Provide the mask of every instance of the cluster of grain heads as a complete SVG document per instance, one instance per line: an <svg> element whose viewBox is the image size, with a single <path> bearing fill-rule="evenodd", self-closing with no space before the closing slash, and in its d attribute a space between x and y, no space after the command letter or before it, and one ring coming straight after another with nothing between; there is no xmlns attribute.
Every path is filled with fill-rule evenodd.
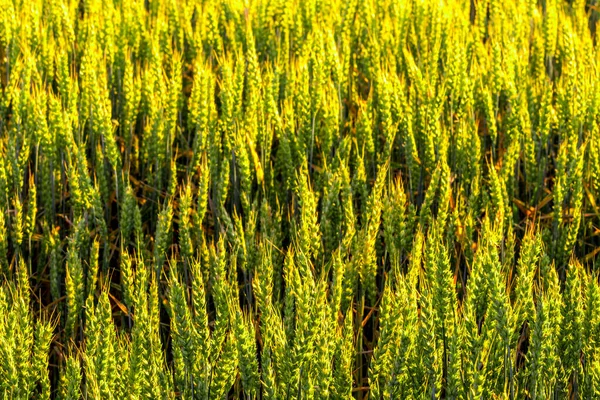
<svg viewBox="0 0 600 400"><path fill-rule="evenodd" d="M4 284L0 293L0 309L2 316L0 323L0 331L2 339L2 348L0 352L0 391L3 397L23 399L32 397L46 399L51 398L51 389L48 366L49 356L49 350L52 339L54 327L52 323L41 319L36 320L30 308L29 291L29 277L26 266L21 259L18 267L16 283Z"/></svg>
<svg viewBox="0 0 600 400"><path fill-rule="evenodd" d="M597 398L600 379L600 287L598 282L600 165L600 106L597 39L598 9L584 2L546 1L327 1L155 0L150 1L0 0L0 393L5 398L105 399L110 398L378 399L382 398L481 399Z"/></svg>

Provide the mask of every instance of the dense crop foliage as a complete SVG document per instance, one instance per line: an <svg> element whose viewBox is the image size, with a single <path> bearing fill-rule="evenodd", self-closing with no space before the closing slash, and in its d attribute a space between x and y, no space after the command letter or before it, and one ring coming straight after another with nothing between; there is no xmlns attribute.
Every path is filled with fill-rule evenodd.
<svg viewBox="0 0 600 400"><path fill-rule="evenodd" d="M597 7L594 0L428 0L0 0L0 397L12 399L173 399L352 399L495 399L600 398L600 288L595 265L600 248L600 53L596 44Z"/></svg>

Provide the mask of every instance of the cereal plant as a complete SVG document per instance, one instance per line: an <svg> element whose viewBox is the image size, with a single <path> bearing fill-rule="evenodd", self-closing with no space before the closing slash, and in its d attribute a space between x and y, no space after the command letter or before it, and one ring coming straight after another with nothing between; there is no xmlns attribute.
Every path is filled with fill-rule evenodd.
<svg viewBox="0 0 600 400"><path fill-rule="evenodd" d="M0 0L0 397L8 399L464 399L600 399L600 285L597 264L600 252L600 47L596 38L600 7L595 0L439 0Z"/></svg>

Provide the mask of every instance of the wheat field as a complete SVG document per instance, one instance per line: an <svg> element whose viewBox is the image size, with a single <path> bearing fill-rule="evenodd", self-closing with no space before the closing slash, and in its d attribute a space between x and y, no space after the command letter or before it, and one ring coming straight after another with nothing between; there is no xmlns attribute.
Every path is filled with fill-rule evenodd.
<svg viewBox="0 0 600 400"><path fill-rule="evenodd" d="M249 399L298 400L323 399L600 399L600 290L597 265L600 251L600 45L596 44L600 5L589 0L0 0L0 396L4 399Z"/></svg>

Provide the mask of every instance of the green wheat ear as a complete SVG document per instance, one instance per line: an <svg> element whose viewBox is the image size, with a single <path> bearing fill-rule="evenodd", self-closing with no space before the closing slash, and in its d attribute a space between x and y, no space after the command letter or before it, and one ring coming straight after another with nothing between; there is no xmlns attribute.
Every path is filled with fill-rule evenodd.
<svg viewBox="0 0 600 400"><path fill-rule="evenodd" d="M59 395L61 400L73 400L81 398L81 391L80 387L82 378L80 362L77 355L72 355L66 358L65 368L62 376L61 374L59 389Z"/></svg>

